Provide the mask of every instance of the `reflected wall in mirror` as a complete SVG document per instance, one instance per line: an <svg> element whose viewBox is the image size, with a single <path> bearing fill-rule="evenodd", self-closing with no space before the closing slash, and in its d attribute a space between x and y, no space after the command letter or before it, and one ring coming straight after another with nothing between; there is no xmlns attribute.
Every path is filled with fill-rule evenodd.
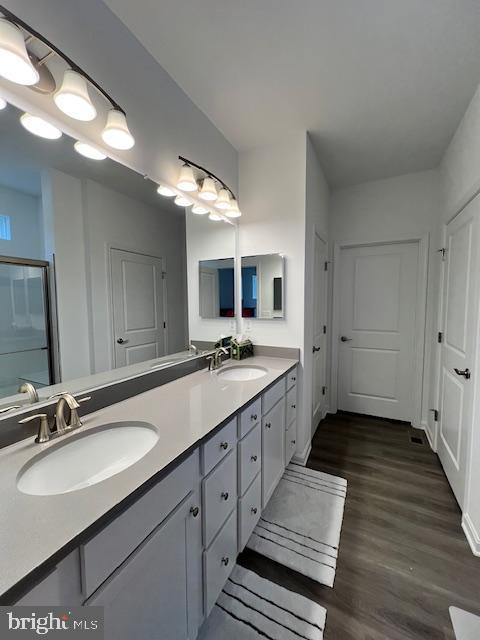
<svg viewBox="0 0 480 640"><path fill-rule="evenodd" d="M199 262L199 304L200 316L203 318L231 318L235 316L234 276L234 257L230 258L213 260L203 260Z"/></svg>
<svg viewBox="0 0 480 640"><path fill-rule="evenodd" d="M78 392L143 372L159 365L185 360L193 355L189 349L186 235L185 210L158 196L155 184L108 158L96 161L79 155L74 149L74 140L64 135L59 140L47 140L31 135L19 123L19 110L9 104L0 115L0 406L26 404L28 396L16 393L23 382L30 382L39 389L40 400L60 391ZM208 226L213 233L216 224L205 217L195 222L208 238Z"/></svg>
<svg viewBox="0 0 480 640"><path fill-rule="evenodd" d="M241 258L242 279L242 317L246 318L269 319L284 319L284 298L285 276L284 257L280 254L255 255Z"/></svg>

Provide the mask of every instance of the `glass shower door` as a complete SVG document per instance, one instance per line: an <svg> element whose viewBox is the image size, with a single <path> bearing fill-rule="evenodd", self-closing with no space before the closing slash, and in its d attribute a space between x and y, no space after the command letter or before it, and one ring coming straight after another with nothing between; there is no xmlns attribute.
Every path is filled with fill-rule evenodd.
<svg viewBox="0 0 480 640"><path fill-rule="evenodd" d="M47 297L47 264L34 261L15 262L10 258L0 258L0 398L15 394L22 383L28 381L36 387L48 386L51 382L48 300Z"/></svg>

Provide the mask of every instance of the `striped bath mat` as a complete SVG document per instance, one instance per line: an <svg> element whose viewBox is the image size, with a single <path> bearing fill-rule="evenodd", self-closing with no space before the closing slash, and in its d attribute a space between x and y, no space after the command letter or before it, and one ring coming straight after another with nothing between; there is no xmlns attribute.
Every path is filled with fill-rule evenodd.
<svg viewBox="0 0 480 640"><path fill-rule="evenodd" d="M273 560L328 586L333 586L348 482L342 478L313 470L294 464L289 464L248 542L247 547Z"/></svg>
<svg viewBox="0 0 480 640"><path fill-rule="evenodd" d="M198 640L269 640L322 640L327 610L312 601L262 578L256 574L237 565L234 569L217 602L201 629Z"/></svg>

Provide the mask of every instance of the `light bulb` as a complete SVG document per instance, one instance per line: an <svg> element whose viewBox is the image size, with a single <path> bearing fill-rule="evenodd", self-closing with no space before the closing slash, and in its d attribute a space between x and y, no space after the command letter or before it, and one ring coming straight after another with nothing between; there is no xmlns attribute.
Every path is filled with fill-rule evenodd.
<svg viewBox="0 0 480 640"><path fill-rule="evenodd" d="M24 113L20 119L21 123L26 130L35 135L48 139L57 139L62 136L62 132L56 127L40 117L32 115L28 113Z"/></svg>
<svg viewBox="0 0 480 640"><path fill-rule="evenodd" d="M179 178L177 184L177 188L183 191L190 192L195 192L198 188L196 180L193 171L192 167L186 164L181 167Z"/></svg>
<svg viewBox="0 0 480 640"><path fill-rule="evenodd" d="M75 71L69 69L65 71L63 81L61 86L54 96L54 101L60 110L72 118L83 121L91 121L96 117L97 113L95 108L91 101L86 80L83 76Z"/></svg>
<svg viewBox="0 0 480 640"><path fill-rule="evenodd" d="M108 113L106 125L101 135L104 142L114 149L127 150L133 147L135 143L135 141L128 128L126 118L124 113L116 109L112 109Z"/></svg>
<svg viewBox="0 0 480 640"><path fill-rule="evenodd" d="M242 215L240 210L239 209L238 204L236 199L232 199L230 203L230 207L226 212L225 210L225 215L230 218L236 218L241 216Z"/></svg>
<svg viewBox="0 0 480 640"><path fill-rule="evenodd" d="M107 156L94 147L86 143L79 141L74 144L74 149L81 155L90 159L97 160L101 160L106 159Z"/></svg>
<svg viewBox="0 0 480 640"><path fill-rule="evenodd" d="M223 217L217 213L211 212L209 215L209 219L213 221L219 221L223 220Z"/></svg>
<svg viewBox="0 0 480 640"><path fill-rule="evenodd" d="M192 201L188 198L184 196L179 195L175 198L174 203L177 205L181 207L188 207L192 205Z"/></svg>
<svg viewBox="0 0 480 640"><path fill-rule="evenodd" d="M210 177L206 177L203 182L201 189L199 193L199 198L205 201L214 202L218 196L214 180Z"/></svg>
<svg viewBox="0 0 480 640"><path fill-rule="evenodd" d="M38 72L33 65L29 57L25 44L23 33L16 25L5 19L0 19L0 75L6 79L18 84L25 85L33 85L37 83L40 77Z"/></svg>
<svg viewBox="0 0 480 640"><path fill-rule="evenodd" d="M0 110L2 110L6 108L7 104L6 100L5 100L2 98L0 98Z"/></svg>
<svg viewBox="0 0 480 640"><path fill-rule="evenodd" d="M228 210L230 207L230 195L227 189L222 188L219 193L218 198L215 204L215 207L221 210Z"/></svg>
<svg viewBox="0 0 480 640"><path fill-rule="evenodd" d="M165 197L172 197L176 195L175 191L166 185L160 184L157 189L157 193Z"/></svg>
<svg viewBox="0 0 480 640"><path fill-rule="evenodd" d="M201 215L207 214L209 211L209 209L197 204L195 204L192 209L192 213L196 214Z"/></svg>

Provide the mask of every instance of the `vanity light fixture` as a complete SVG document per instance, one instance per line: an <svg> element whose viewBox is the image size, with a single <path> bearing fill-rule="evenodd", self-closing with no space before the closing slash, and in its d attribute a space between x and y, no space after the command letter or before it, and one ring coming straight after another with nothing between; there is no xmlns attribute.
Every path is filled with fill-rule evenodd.
<svg viewBox="0 0 480 640"><path fill-rule="evenodd" d="M205 215L205 214L209 213L209 209L201 205L195 204L192 209L192 213L199 215Z"/></svg>
<svg viewBox="0 0 480 640"><path fill-rule="evenodd" d="M210 212L209 217L210 220L213 221L219 221L223 220L223 217L219 214L214 212Z"/></svg>
<svg viewBox="0 0 480 640"><path fill-rule="evenodd" d="M157 193L165 197L174 197L176 194L174 190L167 186L162 184L160 184L157 189Z"/></svg>
<svg viewBox="0 0 480 640"><path fill-rule="evenodd" d="M174 201L174 202L177 206L184 207L188 207L192 205L193 204L191 200L185 196L181 195L177 195L177 196Z"/></svg>
<svg viewBox="0 0 480 640"><path fill-rule="evenodd" d="M20 119L22 126L31 133L37 136L51 140L58 139L62 136L62 132L56 127L47 121L37 116L25 112Z"/></svg>
<svg viewBox="0 0 480 640"><path fill-rule="evenodd" d="M71 69L67 69L64 74L62 86L54 95L54 100L58 108L67 115L75 119L83 121L91 121L96 117L97 112L91 101L88 91L87 81L81 74Z"/></svg>
<svg viewBox="0 0 480 640"><path fill-rule="evenodd" d="M16 24L4 18L0 18L0 76L17 84L26 85L33 85L37 83L40 77L39 73L32 63L27 51L22 31Z"/></svg>
<svg viewBox="0 0 480 640"><path fill-rule="evenodd" d="M226 211L230 209L230 195L228 189L222 188L219 193L217 201L215 203L215 207L221 210Z"/></svg>
<svg viewBox="0 0 480 640"><path fill-rule="evenodd" d="M197 191L198 187L192 167L186 163L181 167L179 177L176 187L182 191L191 192Z"/></svg>
<svg viewBox="0 0 480 640"><path fill-rule="evenodd" d="M236 218L241 216L242 215L240 210L239 209L238 204L236 199L232 199L230 203L230 207L229 209L225 211L225 215L230 218Z"/></svg>
<svg viewBox="0 0 480 640"><path fill-rule="evenodd" d="M205 201L209 202L213 202L217 200L218 196L217 190L213 178L207 176L203 181L201 189L199 193L199 198Z"/></svg>
<svg viewBox="0 0 480 640"><path fill-rule="evenodd" d="M81 155L90 159L97 160L103 160L107 158L107 156L94 147L86 143L78 141L74 145L74 149Z"/></svg>
<svg viewBox="0 0 480 640"><path fill-rule="evenodd" d="M2 110L6 108L7 104L6 100L0 97L0 110Z"/></svg>
<svg viewBox="0 0 480 640"><path fill-rule="evenodd" d="M66 54L50 41L2 5L0 5L0 57L0 75L7 79L22 85L31 85L34 90L44 94L54 94L53 98L55 103L62 112L75 119L83 121L91 121L96 117L97 111L89 95L89 88L93 87L109 105L106 124L101 135L104 142L114 149L127 150L134 146L135 141L128 127L125 112L109 93ZM55 55L67 65L61 86L55 93L55 81L46 64ZM31 50L31 43L39 43L49 51L39 59Z"/></svg>

